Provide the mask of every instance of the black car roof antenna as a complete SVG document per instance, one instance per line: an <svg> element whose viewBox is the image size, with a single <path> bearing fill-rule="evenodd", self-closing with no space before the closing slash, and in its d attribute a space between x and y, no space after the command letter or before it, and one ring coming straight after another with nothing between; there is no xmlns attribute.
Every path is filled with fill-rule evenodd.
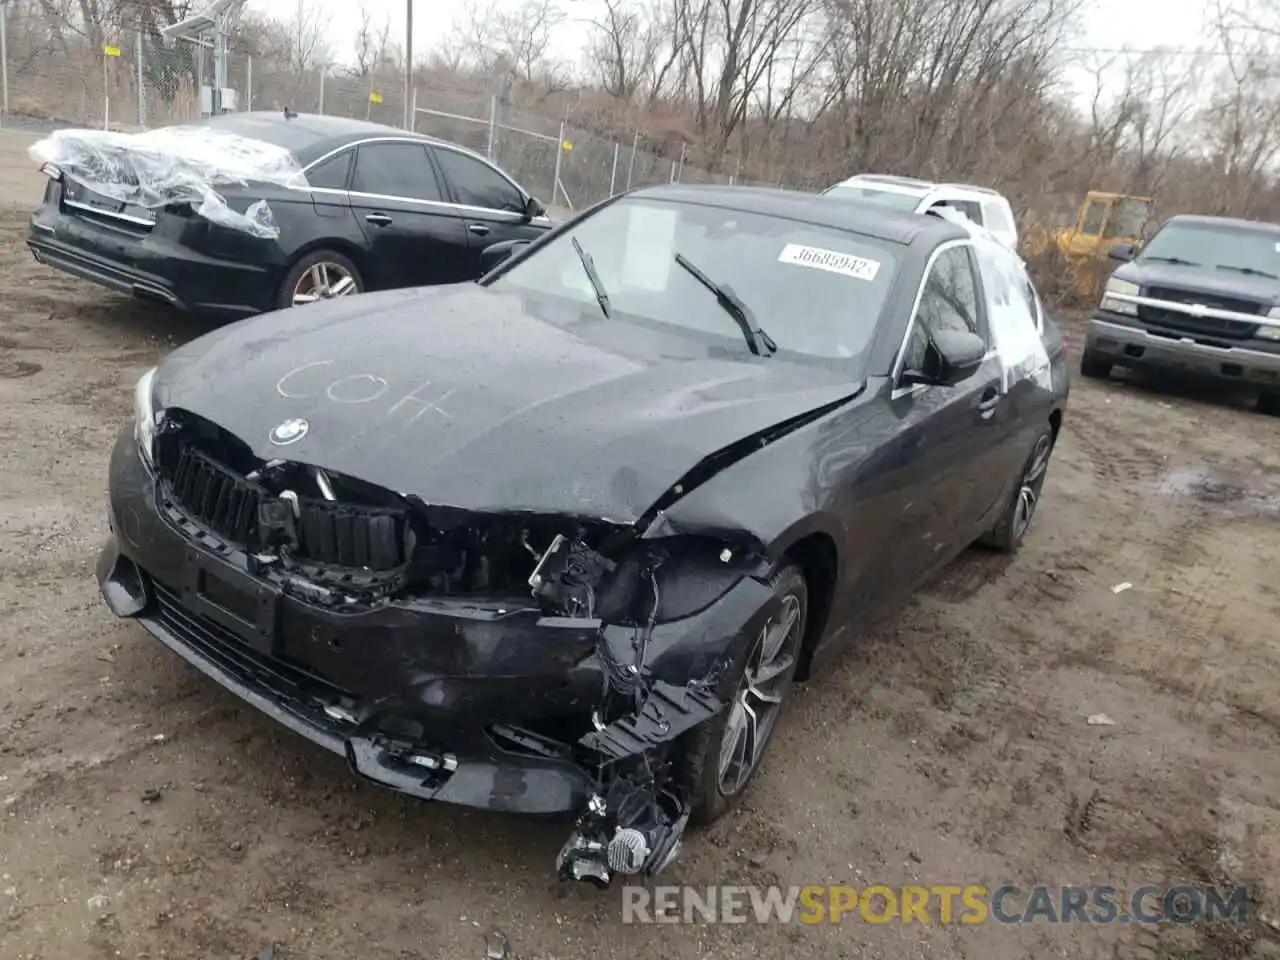
<svg viewBox="0 0 1280 960"><path fill-rule="evenodd" d="M285 119L293 119L299 115L289 107L285 106L283 111Z"/></svg>

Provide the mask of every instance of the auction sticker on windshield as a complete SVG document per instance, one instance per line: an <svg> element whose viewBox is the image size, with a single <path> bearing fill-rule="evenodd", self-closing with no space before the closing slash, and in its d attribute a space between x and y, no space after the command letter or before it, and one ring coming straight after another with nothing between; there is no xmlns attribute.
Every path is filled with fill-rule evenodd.
<svg viewBox="0 0 1280 960"><path fill-rule="evenodd" d="M778 262L798 265L840 274L865 281L873 281L879 271L880 262L834 251L797 244L786 244L778 258Z"/></svg>

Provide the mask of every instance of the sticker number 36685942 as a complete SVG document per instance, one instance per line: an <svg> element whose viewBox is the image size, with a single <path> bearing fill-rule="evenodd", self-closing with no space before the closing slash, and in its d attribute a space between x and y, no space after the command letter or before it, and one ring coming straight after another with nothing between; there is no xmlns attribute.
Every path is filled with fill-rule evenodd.
<svg viewBox="0 0 1280 960"><path fill-rule="evenodd" d="M880 267L880 262L835 251L811 247L799 244L786 244L778 258L778 262L802 266L839 274L866 281L874 281Z"/></svg>

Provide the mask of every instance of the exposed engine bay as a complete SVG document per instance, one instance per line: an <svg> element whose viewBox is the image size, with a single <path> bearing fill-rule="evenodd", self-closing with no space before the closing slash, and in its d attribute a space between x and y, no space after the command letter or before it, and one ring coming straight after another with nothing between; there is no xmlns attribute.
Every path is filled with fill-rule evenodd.
<svg viewBox="0 0 1280 960"><path fill-rule="evenodd" d="M245 444L206 420L178 411L167 412L156 433L155 456L160 504L243 551L251 572L305 602L348 612L442 598L537 609L543 616L593 622L599 627L595 652L604 681L589 722L548 747L566 753L594 779L595 791L556 860L558 876L607 887L615 875L655 874L673 860L691 815L689 793L678 780L681 745L687 734L725 708L717 692L732 652L722 651L697 667L698 676L679 684L653 675L647 653L656 625L700 612L745 577L766 577L769 568L761 552L718 536L685 536L645 540L632 528L579 518L473 512L432 505L309 465L282 459L261 461ZM629 643L607 639L603 624L629 628ZM512 727L503 736L518 742L523 732Z"/></svg>

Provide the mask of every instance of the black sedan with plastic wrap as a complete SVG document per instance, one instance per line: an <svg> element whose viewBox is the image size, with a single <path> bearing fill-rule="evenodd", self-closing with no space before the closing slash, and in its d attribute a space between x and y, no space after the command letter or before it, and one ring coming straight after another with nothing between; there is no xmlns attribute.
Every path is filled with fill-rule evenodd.
<svg viewBox="0 0 1280 960"><path fill-rule="evenodd" d="M48 179L41 204L31 215L27 245L36 261L118 292L212 318L238 319L270 310L387 289L475 280L481 274L483 248L497 241L533 238L553 228L544 206L491 161L456 144L363 120L285 112L230 113L132 134L90 130L58 130L28 149Z"/></svg>
<svg viewBox="0 0 1280 960"><path fill-rule="evenodd" d="M121 433L110 463L111 536L97 569L105 601L219 683L308 739L346 757L354 774L417 797L503 811L575 818L556 865L560 876L606 884L617 874L654 874L672 859L687 824L716 819L741 795L764 755L789 690L973 543L1015 551L1035 514L1069 391L1060 338L1016 255L973 224L778 191L664 185L611 198L541 239L489 250L490 271L478 282L379 293L261 315L220 329L177 350L137 383L135 422Z"/></svg>

